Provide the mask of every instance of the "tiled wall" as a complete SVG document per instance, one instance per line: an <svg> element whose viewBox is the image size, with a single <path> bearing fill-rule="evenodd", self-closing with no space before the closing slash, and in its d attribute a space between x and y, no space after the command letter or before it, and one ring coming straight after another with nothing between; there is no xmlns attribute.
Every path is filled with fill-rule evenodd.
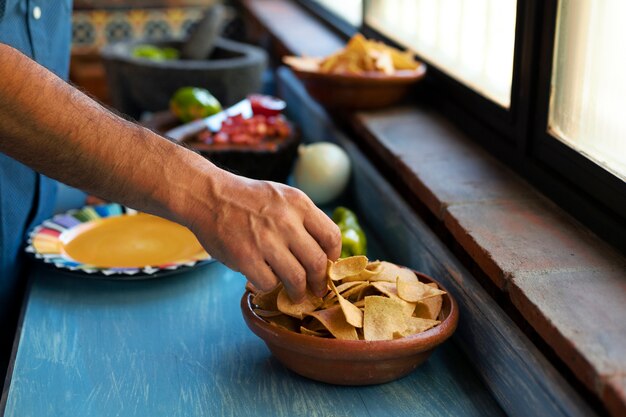
<svg viewBox="0 0 626 417"><path fill-rule="evenodd" d="M200 7L173 7L167 8L112 10L97 9L93 10L75 10L73 14L73 24L72 29L74 49L88 49L99 48L109 43L140 38L158 39L166 37L184 37L196 21L201 18L204 8Z"/></svg>

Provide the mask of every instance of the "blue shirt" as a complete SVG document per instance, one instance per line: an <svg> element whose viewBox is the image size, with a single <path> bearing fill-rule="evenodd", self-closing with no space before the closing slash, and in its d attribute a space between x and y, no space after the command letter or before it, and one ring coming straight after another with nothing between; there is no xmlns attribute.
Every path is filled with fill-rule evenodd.
<svg viewBox="0 0 626 417"><path fill-rule="evenodd" d="M27 231L51 215L55 200L56 184L50 179L37 173L0 152L0 329L5 328L4 324L8 310L15 305L14 294L21 268L24 262L23 247ZM0 0L0 42L10 45L49 69L62 78L67 79L69 65L71 30L71 12L72 0Z"/></svg>

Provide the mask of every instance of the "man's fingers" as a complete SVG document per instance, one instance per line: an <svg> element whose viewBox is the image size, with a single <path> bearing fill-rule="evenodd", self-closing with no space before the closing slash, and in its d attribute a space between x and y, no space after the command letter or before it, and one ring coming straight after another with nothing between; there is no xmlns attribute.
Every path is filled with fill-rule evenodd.
<svg viewBox="0 0 626 417"><path fill-rule="evenodd" d="M314 238L330 260L334 261L339 258L341 251L341 233L338 226L327 216L322 211L315 207L309 214L304 220L304 225L309 234Z"/></svg>
<svg viewBox="0 0 626 417"><path fill-rule="evenodd" d="M258 288L263 291L269 291L276 287L280 282L277 276L264 260L258 258L258 260L242 263L241 273Z"/></svg>
<svg viewBox="0 0 626 417"><path fill-rule="evenodd" d="M283 284L289 296L293 302L299 302L303 300L306 290L306 271L300 263L290 251L284 247L273 247L268 251L267 262Z"/></svg>
<svg viewBox="0 0 626 417"><path fill-rule="evenodd" d="M308 286L313 293L318 296L323 296L327 288L326 280L327 256L317 242L304 229L301 233L294 237L295 241L290 248L293 254L304 268L306 272L306 278Z"/></svg>

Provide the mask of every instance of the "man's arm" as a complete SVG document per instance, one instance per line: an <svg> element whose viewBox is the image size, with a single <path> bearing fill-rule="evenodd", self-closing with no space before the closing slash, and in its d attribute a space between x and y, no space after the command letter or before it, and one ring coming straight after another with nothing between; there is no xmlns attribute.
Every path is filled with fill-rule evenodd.
<svg viewBox="0 0 626 417"><path fill-rule="evenodd" d="M307 287L319 294L326 288L324 277L327 258L336 259L340 253L341 237L337 226L300 191L280 184L243 178L219 169L202 157L110 112L93 100L11 47L0 43L0 151L46 175L96 195L181 223L192 230L209 253L230 267L241 272L259 288L268 290L282 280L292 299L299 300Z"/></svg>

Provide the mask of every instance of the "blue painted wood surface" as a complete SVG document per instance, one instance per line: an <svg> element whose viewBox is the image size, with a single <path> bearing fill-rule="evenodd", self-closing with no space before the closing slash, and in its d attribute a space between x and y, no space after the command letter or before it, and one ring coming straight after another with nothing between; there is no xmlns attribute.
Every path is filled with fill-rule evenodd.
<svg viewBox="0 0 626 417"><path fill-rule="evenodd" d="M5 411L6 417L47 416L374 416L442 416L499 416L504 414L473 371L467 359L453 343L446 343L422 366L409 376L388 384L370 387L339 387L315 382L291 373L273 358L263 343L246 327L239 309L239 300L244 290L245 278L217 263L180 274L147 281L114 282L72 277L44 268L35 269L33 283L28 299Z"/></svg>
<svg viewBox="0 0 626 417"><path fill-rule="evenodd" d="M270 356L267 348L245 326L238 305L245 284L242 276L217 263L175 276L139 282L107 282L72 277L41 268L34 271L7 400L5 416L301 416L477 416L504 415L500 405L510 415L574 416L591 414L585 404L393 190L380 177L354 146L340 136L328 121L314 119L306 105L309 116L300 121L306 136L316 140L337 140L350 151L355 167L351 188L352 200L348 201L373 228L367 229L372 258L380 257L420 269L440 279L456 297L461 308L461 320L455 337L438 349L428 361L409 376L388 384L370 387L341 387L312 382L289 372Z"/></svg>

